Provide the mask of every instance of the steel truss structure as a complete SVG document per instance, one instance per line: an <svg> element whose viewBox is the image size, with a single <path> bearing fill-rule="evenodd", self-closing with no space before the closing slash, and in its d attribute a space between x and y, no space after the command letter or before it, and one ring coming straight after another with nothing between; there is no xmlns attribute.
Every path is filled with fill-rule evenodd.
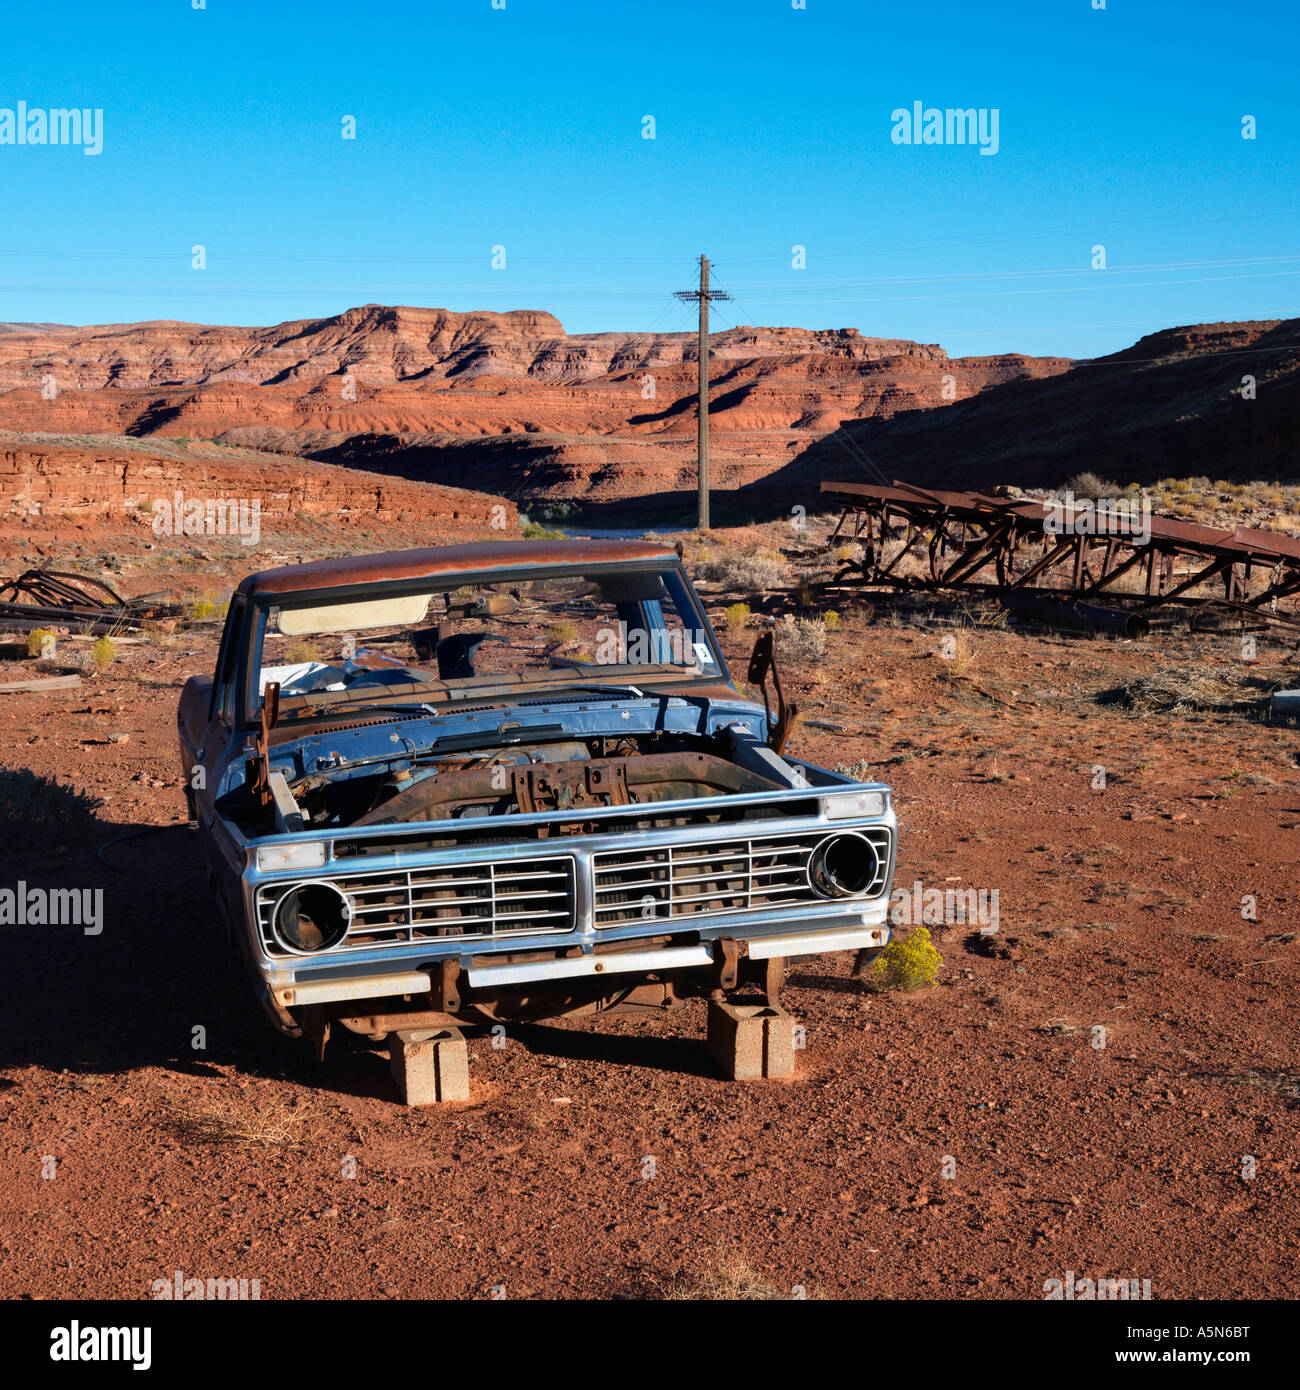
<svg viewBox="0 0 1300 1390"><path fill-rule="evenodd" d="M1156 515L1144 516L1142 527L1127 526L1126 502L1110 508L1079 500L1073 504L925 489L896 481L892 486L823 481L820 490L824 499L843 508L831 544L848 534L862 545L862 558L845 560L831 583L934 591L949 590L980 592L1020 608L1037 599L1075 604L1115 602L1136 613L1173 603L1220 609L1300 627L1300 613L1279 610L1279 602L1300 594L1300 538L1254 529L1223 530ZM902 563L909 554L925 557L923 574L901 574ZM1192 593L1207 582L1222 585L1222 597ZM902 537L903 546L886 559L885 542ZM1117 582L1130 574L1142 582L1120 589Z"/></svg>

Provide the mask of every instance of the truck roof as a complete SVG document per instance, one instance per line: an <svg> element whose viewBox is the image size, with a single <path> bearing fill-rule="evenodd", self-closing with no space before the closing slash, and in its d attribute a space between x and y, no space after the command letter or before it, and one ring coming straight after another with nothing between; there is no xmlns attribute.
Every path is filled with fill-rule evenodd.
<svg viewBox="0 0 1300 1390"><path fill-rule="evenodd" d="M653 560L676 560L676 551L670 545L626 540L565 539L532 541L510 540L412 549L359 556L343 556L265 570L245 577L237 588L239 594L288 593L396 580L430 578L523 567Z"/></svg>

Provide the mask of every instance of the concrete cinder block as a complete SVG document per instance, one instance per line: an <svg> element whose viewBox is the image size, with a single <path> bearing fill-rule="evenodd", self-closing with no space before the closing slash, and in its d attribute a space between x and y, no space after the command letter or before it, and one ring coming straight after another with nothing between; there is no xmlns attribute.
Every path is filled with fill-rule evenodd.
<svg viewBox="0 0 1300 1390"><path fill-rule="evenodd" d="M728 1077L737 1080L793 1076L795 1071L794 1017L781 1008L759 1003L751 1004L709 1001L707 1044L711 1054Z"/></svg>
<svg viewBox="0 0 1300 1390"><path fill-rule="evenodd" d="M390 1034L389 1041L391 1071L404 1103L412 1106L469 1100L468 1055L465 1037L455 1027L435 1030L405 1031Z"/></svg>

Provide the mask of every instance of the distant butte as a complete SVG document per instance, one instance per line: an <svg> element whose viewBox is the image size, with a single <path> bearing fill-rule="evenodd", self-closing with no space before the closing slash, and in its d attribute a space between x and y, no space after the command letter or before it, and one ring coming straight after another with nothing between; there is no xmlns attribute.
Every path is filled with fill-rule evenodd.
<svg viewBox="0 0 1300 1390"><path fill-rule="evenodd" d="M85 327L11 324L0 326L0 428L31 433L156 435L211 440L524 498L602 503L693 488L695 334L638 332L568 335L554 315L534 310L458 313L434 308L364 305L332 317L248 328L162 321ZM819 330L746 326L713 334L711 419L715 486L731 490L770 476L847 419L877 418L961 401L1004 383L1065 373L1070 360L1011 354L953 359L939 345L865 337L855 328Z"/></svg>

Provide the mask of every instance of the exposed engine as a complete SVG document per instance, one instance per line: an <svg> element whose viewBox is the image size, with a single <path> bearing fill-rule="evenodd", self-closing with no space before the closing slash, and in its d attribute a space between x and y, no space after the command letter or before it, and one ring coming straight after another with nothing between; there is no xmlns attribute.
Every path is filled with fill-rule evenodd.
<svg viewBox="0 0 1300 1390"><path fill-rule="evenodd" d="M637 806L780 789L781 784L686 740L646 739L649 749L643 752L635 738L597 738L477 750L421 760L399 760L361 776L340 777L337 772L318 773L295 781L291 790L308 825L382 825L618 806Z"/></svg>
<svg viewBox="0 0 1300 1390"><path fill-rule="evenodd" d="M463 816L574 809L685 800L737 792L775 789L777 784L715 756L698 752L675 752L605 758L573 757L562 760L532 760L497 754L476 766L453 772L433 772L411 786L396 780L392 795L359 819L358 824L447 819Z"/></svg>

